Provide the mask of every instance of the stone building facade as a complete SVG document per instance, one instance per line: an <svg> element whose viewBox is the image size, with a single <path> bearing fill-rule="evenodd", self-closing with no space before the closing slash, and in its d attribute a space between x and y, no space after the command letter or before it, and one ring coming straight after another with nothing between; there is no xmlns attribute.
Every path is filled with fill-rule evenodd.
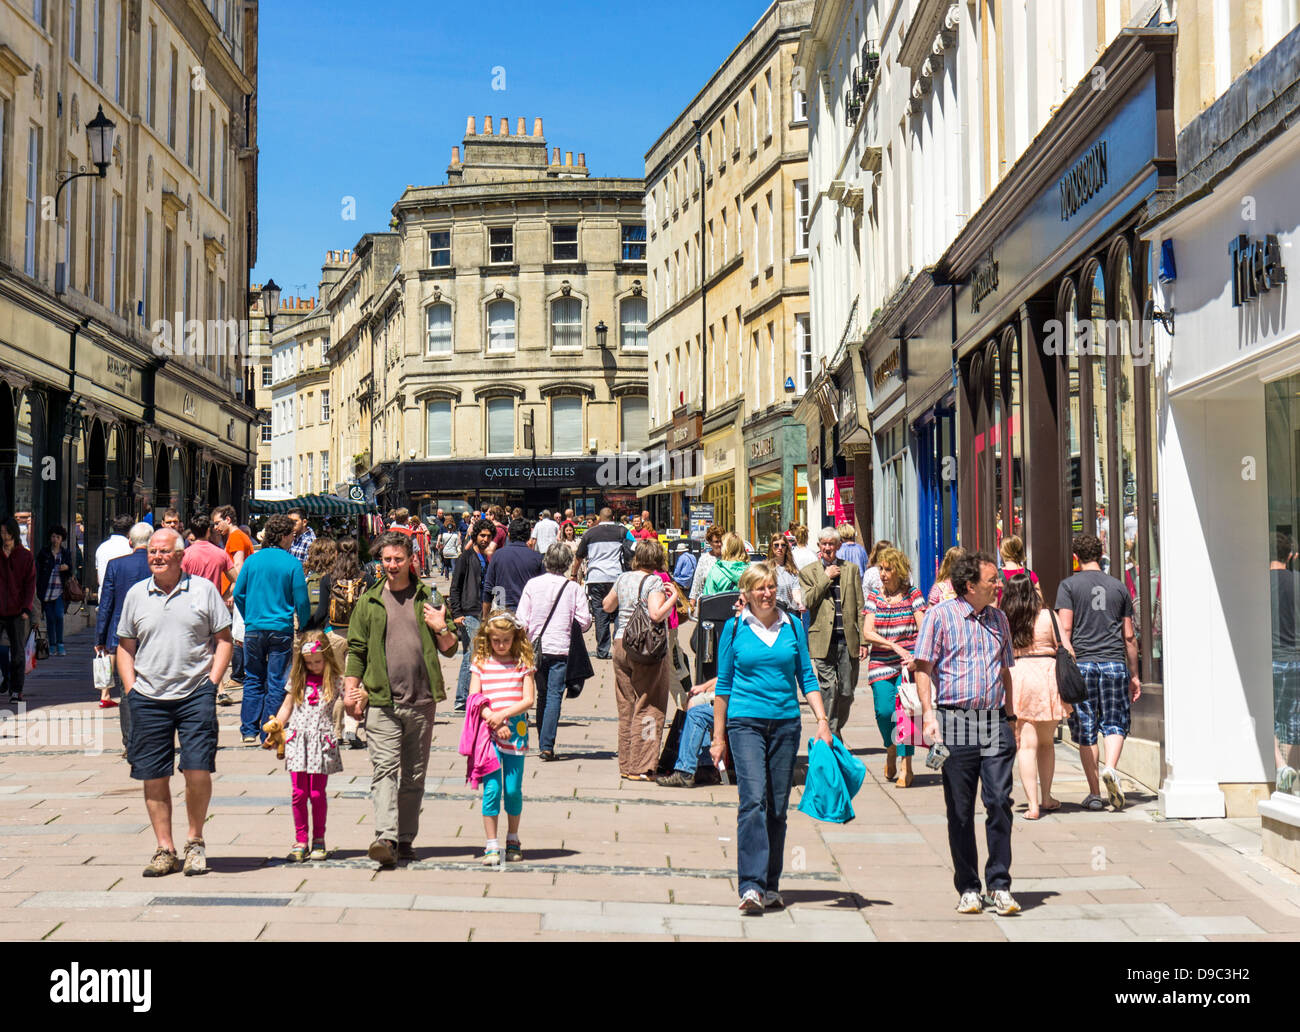
<svg viewBox="0 0 1300 1032"><path fill-rule="evenodd" d="M804 92L794 88L794 54L812 16L812 0L777 0L646 154L651 444L670 454L664 478L640 490L658 526L687 527L693 504L708 504L713 522L738 531L764 550L770 534L806 517L808 488L804 431L793 417L794 405L811 378L807 225L807 116Z"/></svg>
<svg viewBox="0 0 1300 1032"><path fill-rule="evenodd" d="M84 553L90 555L115 515L175 507L187 515L197 507L248 497L247 473L255 453L254 411L246 398L243 362L248 273L256 258L257 91L257 4L172 0L91 0L77 4L0 1L0 269L0 511L26 513L34 535L43 539L48 526L84 515ZM74 179L59 193L59 172L90 167L86 126L100 109L117 126L107 176Z"/></svg>
<svg viewBox="0 0 1300 1032"><path fill-rule="evenodd" d="M453 148L445 186L409 186L393 207L400 273L380 282L389 265L371 261L371 283L351 288L346 276L330 301L343 333L356 332L362 348L368 335L373 356L368 385L363 370L356 387L372 404L372 478L382 504L402 503L418 509L480 507L498 501L530 512L560 506L591 514L605 504L628 510L638 505L620 455L646 444L646 270L642 180L591 177L583 155L548 148L540 117L531 124L487 117L479 126L471 116L462 145ZM343 357L346 337L337 336L335 346Z"/></svg>

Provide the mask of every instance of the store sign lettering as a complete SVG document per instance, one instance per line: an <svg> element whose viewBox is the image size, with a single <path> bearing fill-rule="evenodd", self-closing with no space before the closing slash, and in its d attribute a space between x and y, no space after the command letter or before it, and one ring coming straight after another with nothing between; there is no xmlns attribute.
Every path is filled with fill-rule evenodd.
<svg viewBox="0 0 1300 1032"><path fill-rule="evenodd" d="M890 376L895 374L899 369L900 360L899 349L896 348L883 360L873 373L873 384L876 389L880 389L884 383Z"/></svg>
<svg viewBox="0 0 1300 1032"><path fill-rule="evenodd" d="M1286 272L1281 263L1279 246L1276 234L1269 234L1262 240L1252 240L1245 235L1239 235L1230 243L1229 248L1233 272L1232 306L1237 307L1248 301L1255 300L1274 287L1286 282Z"/></svg>
<svg viewBox="0 0 1300 1032"><path fill-rule="evenodd" d="M972 314L978 313L981 302L990 294L998 289L998 264L996 260L990 259L975 268L972 274L971 289L971 310Z"/></svg>
<svg viewBox="0 0 1300 1032"><path fill-rule="evenodd" d="M751 460L757 460L771 455L774 451L774 437L767 437L765 438L753 441L750 445L750 456Z"/></svg>
<svg viewBox="0 0 1300 1032"><path fill-rule="evenodd" d="M1092 146L1060 180L1058 186L1060 201L1060 221L1067 221L1108 184L1108 171L1107 141L1101 140Z"/></svg>
<svg viewBox="0 0 1300 1032"><path fill-rule="evenodd" d="M183 414L187 416L196 416L197 406L195 397L191 394L185 393L183 397Z"/></svg>
<svg viewBox="0 0 1300 1032"><path fill-rule="evenodd" d="M485 477L489 479L499 479L509 477L519 477L531 479L553 477L574 478L577 470L573 467L530 467L486 467L483 472Z"/></svg>
<svg viewBox="0 0 1300 1032"><path fill-rule="evenodd" d="M117 390L125 392L131 389L135 369L131 364L110 354L106 359L106 368L108 373L114 380L113 385Z"/></svg>

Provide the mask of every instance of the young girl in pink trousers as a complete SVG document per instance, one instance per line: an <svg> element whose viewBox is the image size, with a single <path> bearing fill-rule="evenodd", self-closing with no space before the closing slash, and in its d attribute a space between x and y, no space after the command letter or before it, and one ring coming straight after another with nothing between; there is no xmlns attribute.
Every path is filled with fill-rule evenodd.
<svg viewBox="0 0 1300 1032"><path fill-rule="evenodd" d="M290 861L323 860L328 856L325 840L327 805L326 789L329 775L343 770L332 719L333 705L341 686L342 672L328 641L321 632L306 632L295 654L284 702L276 718L284 729L286 766L291 775L293 812L296 840L289 856ZM308 805L310 801L312 834L308 853Z"/></svg>

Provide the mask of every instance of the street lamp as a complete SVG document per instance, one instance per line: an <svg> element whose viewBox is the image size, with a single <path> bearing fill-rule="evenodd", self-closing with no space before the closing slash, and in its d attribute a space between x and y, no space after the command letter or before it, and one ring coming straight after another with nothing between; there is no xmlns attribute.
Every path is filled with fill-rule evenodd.
<svg viewBox="0 0 1300 1032"><path fill-rule="evenodd" d="M607 346L607 340L608 328L602 318L595 327L598 347L605 350Z"/></svg>
<svg viewBox="0 0 1300 1032"><path fill-rule="evenodd" d="M59 183L55 196L55 221L57 227L59 215L59 198L66 184L77 178L93 176L104 179L111 160L115 123L108 119L99 104L97 114L86 126L91 163L95 166L95 171L88 171L85 165L78 166L76 171L56 171L56 179ZM55 293L62 294L66 288L66 256L64 260L56 264Z"/></svg>
<svg viewBox="0 0 1300 1032"><path fill-rule="evenodd" d="M268 334L273 334L273 324L280 305L281 289L271 277L262 288L263 307L268 323Z"/></svg>

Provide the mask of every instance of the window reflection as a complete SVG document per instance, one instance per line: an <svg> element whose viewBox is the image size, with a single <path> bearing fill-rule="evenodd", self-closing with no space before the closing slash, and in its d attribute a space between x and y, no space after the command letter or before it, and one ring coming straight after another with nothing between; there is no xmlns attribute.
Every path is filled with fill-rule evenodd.
<svg viewBox="0 0 1300 1032"><path fill-rule="evenodd" d="M1090 421L1094 451L1092 475L1093 485L1095 532L1101 542L1103 551L1101 566L1103 571L1110 572L1111 553L1107 483L1111 470L1107 410L1108 386L1107 350L1108 340L1106 321L1105 287L1102 269L1098 264L1093 270L1089 288L1089 316L1091 323L1090 367L1092 392L1092 410Z"/></svg>
<svg viewBox="0 0 1300 1032"><path fill-rule="evenodd" d="M1271 610L1274 757L1277 768L1276 782L1278 792L1300 795L1300 667L1300 575L1297 571L1297 528L1300 523L1300 483L1296 469L1300 453L1296 436L1300 426L1300 375L1265 385L1269 515L1269 586Z"/></svg>

